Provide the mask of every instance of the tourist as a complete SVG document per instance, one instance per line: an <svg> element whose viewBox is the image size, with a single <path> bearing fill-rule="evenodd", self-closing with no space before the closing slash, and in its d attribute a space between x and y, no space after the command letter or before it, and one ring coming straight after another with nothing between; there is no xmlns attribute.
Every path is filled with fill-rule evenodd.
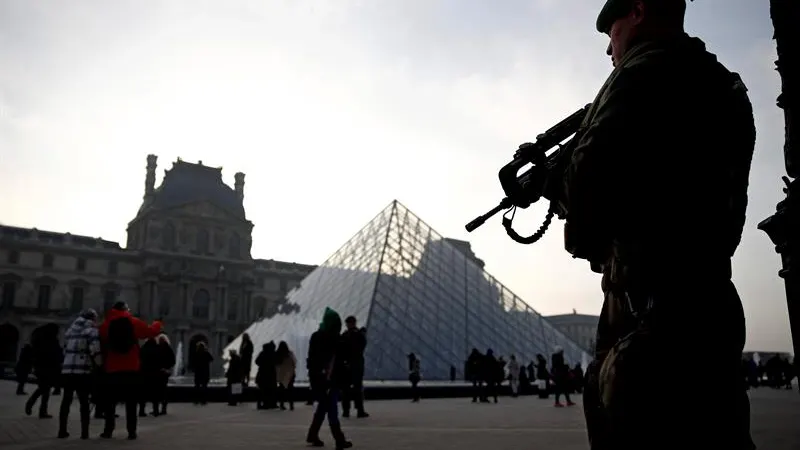
<svg viewBox="0 0 800 450"><path fill-rule="evenodd" d="M53 418L48 412L48 404L52 389L59 379L63 357L62 350L58 340L59 328L56 323L49 323L35 330L32 339L33 361L33 370L38 383L37 388L25 403L25 414L31 415L36 401L41 398L39 410L39 419Z"/></svg>
<svg viewBox="0 0 800 450"><path fill-rule="evenodd" d="M418 385L421 379L420 361L413 352L408 355L409 375L409 380L411 384L412 402L420 402L420 397L418 387Z"/></svg>
<svg viewBox="0 0 800 450"><path fill-rule="evenodd" d="M570 369L566 362L565 363L563 348L557 345L551 359L551 372L555 394L554 407L561 407L565 406L559 401L562 394L567 402L567 406L574 406L574 404L571 400L569 394L571 388L570 383Z"/></svg>
<svg viewBox="0 0 800 450"><path fill-rule="evenodd" d="M279 387L279 392L277 396L279 400L279 405L281 410L285 410L284 402L288 401L290 410L294 410L293 393L293 386L295 378L296 362L296 358L293 352L289 349L288 345L285 341L281 341L278 346L275 357L276 363L275 373Z"/></svg>
<svg viewBox="0 0 800 450"><path fill-rule="evenodd" d="M159 372L155 381L154 404L154 416L163 415L167 414L167 388L170 377L176 363L176 356L173 350L169 339L166 334L159 334L156 339L158 346L158 362ZM159 409L159 403L161 408Z"/></svg>
<svg viewBox="0 0 800 450"><path fill-rule="evenodd" d="M354 404L358 418L365 418L370 416L364 409L363 386L363 381L365 366L364 353L367 345L366 328L357 328L357 320L354 316L350 316L345 319L346 330L342 335L344 355L342 355L345 361L346 374L343 374L345 384L342 394L342 417L350 417L351 400Z"/></svg>
<svg viewBox="0 0 800 450"><path fill-rule="evenodd" d="M146 417L146 405L149 401L154 403L153 416L157 415L154 398L159 371L159 354L158 345L155 337L149 339L141 346L140 353L141 366L140 367L141 393L139 403L139 417Z"/></svg>
<svg viewBox="0 0 800 450"><path fill-rule="evenodd" d="M33 349L31 344L25 343L22 348L17 362L15 367L15 371L17 383L16 395L28 395L24 390L24 387L33 368Z"/></svg>
<svg viewBox="0 0 800 450"><path fill-rule="evenodd" d="M90 413L90 403L89 398L94 370L102 365L101 350L99 332L96 325L97 313L92 309L87 309L66 330L64 340L64 355L61 372L62 383L64 390L59 415L59 425L58 438L69 438L68 427L68 418L74 394L77 395L80 411L81 432L80 439L88 439L89 435Z"/></svg>
<svg viewBox="0 0 800 450"><path fill-rule="evenodd" d="M257 409L277 409L276 394L277 389L275 344L273 340L262 346L262 350L256 359L256 364L258 368L256 376L256 383L258 387L258 392Z"/></svg>
<svg viewBox="0 0 800 450"><path fill-rule="evenodd" d="M116 302L108 312L99 330L102 345L105 350L104 367L104 377L105 393L103 397L105 426L100 438L111 439L115 426L115 408L117 403L125 403L126 425L129 440L135 440L137 436L137 405L140 392L140 355L139 340L149 339L160 333L162 327L161 322L157 321L150 325L131 315L126 302Z"/></svg>
<svg viewBox="0 0 800 450"><path fill-rule="evenodd" d="M254 346L248 333L243 333L239 353L243 363L244 378L243 382L246 387L249 383L254 351Z"/></svg>
<svg viewBox="0 0 800 450"><path fill-rule="evenodd" d="M207 397L208 385L210 381L210 366L214 359L208 350L205 342L201 341L196 344L195 351L191 359L192 369L194 376L195 404L206 405L207 401Z"/></svg>
<svg viewBox="0 0 800 450"><path fill-rule="evenodd" d="M317 404L312 421L307 434L306 441L314 447L322 447L325 443L319 439L319 432L326 415L337 450L353 447L352 443L347 441L342 431L338 415L338 400L340 387L343 383L341 371L343 366L340 360L337 364L337 353L341 351L341 344L340 333L342 325L340 316L330 308L326 308L319 329L311 335L309 344L308 359L309 381Z"/></svg>
<svg viewBox="0 0 800 450"><path fill-rule="evenodd" d="M466 362L465 367L466 379L472 383L472 387L473 397L472 402L475 403L479 401L484 402L486 398L484 386L483 367L483 356L477 348L473 348Z"/></svg>
<svg viewBox="0 0 800 450"><path fill-rule="evenodd" d="M244 368L244 364L238 353L234 348L229 351L229 357L228 368L226 372L227 388L229 396L228 401L228 406L236 406L243 392Z"/></svg>

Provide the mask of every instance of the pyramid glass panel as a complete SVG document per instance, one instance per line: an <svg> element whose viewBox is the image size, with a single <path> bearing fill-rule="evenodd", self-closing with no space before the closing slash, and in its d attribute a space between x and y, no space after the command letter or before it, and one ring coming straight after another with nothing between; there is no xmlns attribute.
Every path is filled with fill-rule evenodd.
<svg viewBox="0 0 800 450"><path fill-rule="evenodd" d="M353 315L368 331L365 378L373 380L406 380L408 372L407 355L413 351L420 359L423 378L429 380L449 380L451 366L455 366L459 379L463 377L464 362L473 347L483 351L490 348L499 356L515 355L521 363L531 362L538 352L548 357L557 345L562 347L569 364L586 363L589 355L482 268L480 261L460 250L455 242L442 237L401 204L395 200L331 257L303 280L300 286L287 295L287 303L276 316L256 322L246 330L254 341L257 353L262 345L270 341L286 341L295 352L298 360L297 380L306 380L305 358L310 336L317 328L325 307L331 307L343 317ZM239 336L227 348L238 348L242 340Z"/></svg>

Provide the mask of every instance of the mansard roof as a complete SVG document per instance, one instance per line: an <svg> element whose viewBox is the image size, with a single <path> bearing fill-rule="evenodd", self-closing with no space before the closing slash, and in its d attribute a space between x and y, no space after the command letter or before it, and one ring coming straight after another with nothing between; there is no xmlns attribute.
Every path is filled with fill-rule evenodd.
<svg viewBox="0 0 800 450"><path fill-rule="evenodd" d="M222 168L217 168L186 162L179 159L165 174L160 186L154 192L150 198L146 198L141 207L137 216L141 216L149 211L169 209L192 203L206 201L227 211L239 219L246 220L243 203L232 188L224 183L222 179Z"/></svg>
<svg viewBox="0 0 800 450"><path fill-rule="evenodd" d="M121 249L119 242L105 240L98 238L67 233L39 230L36 228L27 228L3 225L0 225L0 238L15 240L35 241L41 243L59 245L69 245L83 247L99 248L115 250Z"/></svg>

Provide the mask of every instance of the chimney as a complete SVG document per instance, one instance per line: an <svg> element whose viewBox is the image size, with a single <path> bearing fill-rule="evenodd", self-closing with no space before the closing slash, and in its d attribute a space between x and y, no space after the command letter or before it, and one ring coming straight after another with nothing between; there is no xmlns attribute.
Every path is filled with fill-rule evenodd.
<svg viewBox="0 0 800 450"><path fill-rule="evenodd" d="M152 195L154 191L155 179L155 173L157 165L157 156L153 154L149 154L147 157L146 178L145 183L145 197L148 197Z"/></svg>
<svg viewBox="0 0 800 450"><path fill-rule="evenodd" d="M235 175L235 186L234 184L235 191L239 200L243 202L244 194L244 182L245 174L241 172L237 172Z"/></svg>

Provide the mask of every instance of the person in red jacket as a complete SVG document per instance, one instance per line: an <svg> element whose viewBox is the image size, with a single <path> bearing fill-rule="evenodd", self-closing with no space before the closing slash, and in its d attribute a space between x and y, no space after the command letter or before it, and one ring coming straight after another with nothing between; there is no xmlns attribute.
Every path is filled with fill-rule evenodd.
<svg viewBox="0 0 800 450"><path fill-rule="evenodd" d="M115 407L117 403L124 403L126 411L126 422L129 441L137 438L137 415L140 357L139 340L153 338L161 332L162 326L161 322L157 321L150 325L131 315L125 302L118 302L106 313L104 322L100 325L99 332L102 346L104 350L103 367L105 375L106 397L104 418L105 422L104 430L100 437L106 439L111 438L115 427Z"/></svg>

